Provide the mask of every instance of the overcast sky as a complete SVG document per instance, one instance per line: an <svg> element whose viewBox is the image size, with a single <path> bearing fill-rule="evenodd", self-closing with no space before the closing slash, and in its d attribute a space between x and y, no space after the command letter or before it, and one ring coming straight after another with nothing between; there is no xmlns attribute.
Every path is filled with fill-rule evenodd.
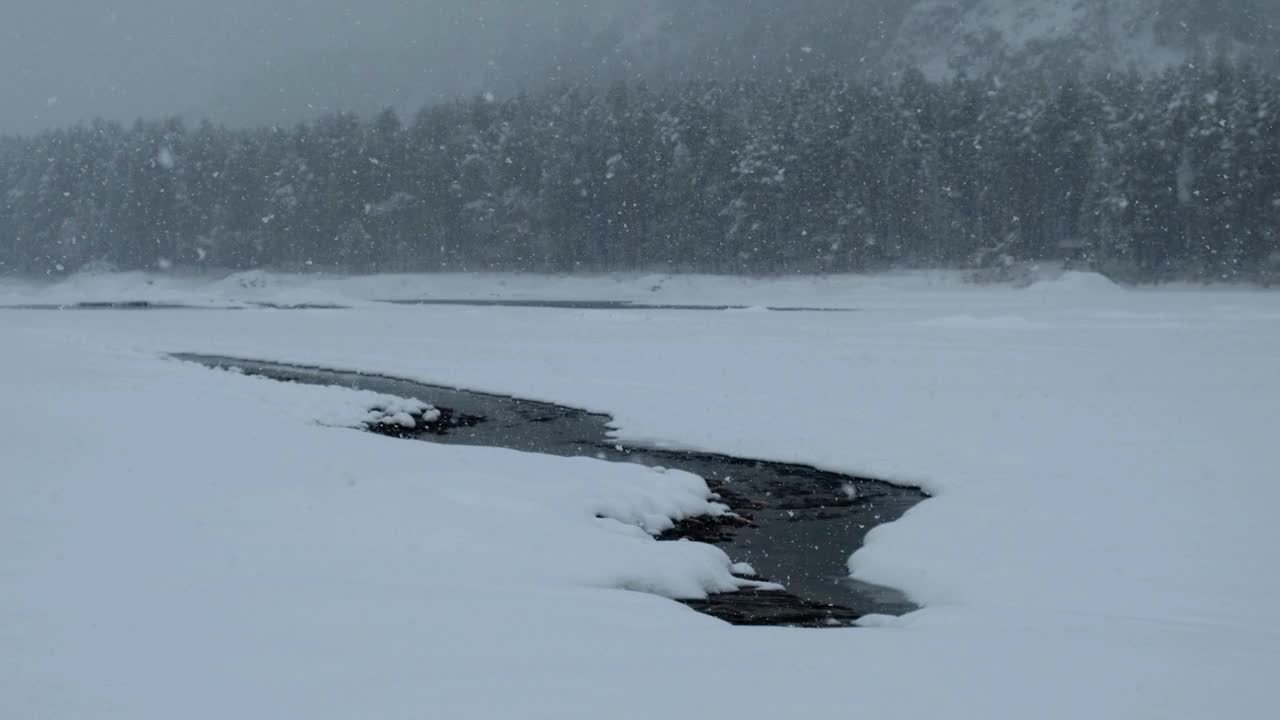
<svg viewBox="0 0 1280 720"><path fill-rule="evenodd" d="M502 95L551 80L610 79L637 74L680 76L692 67L717 73L719 66L749 73L843 59L858 69L891 41L909 0L491 0L0 0L0 134L28 132L102 117L123 122L176 115L237 125L287 124L339 109L369 114L391 104L407 116L428 102L489 90ZM1225 15L1221 7L1244 8L1244 0L1204 0L1193 7L1184 0L1138 0L1138 8L1172 7L1165 24L1218 18L1214 32L1255 28L1264 9L1276 14L1280 0L1248 0L1256 11ZM1030 8L1078 7L1074 0L1018 0ZM933 45L908 39L908 47L928 53ZM937 29L937 37L948 38L953 22Z"/></svg>
<svg viewBox="0 0 1280 720"><path fill-rule="evenodd" d="M126 121L169 114L185 114L238 122L292 122L302 112L347 104L363 111L386 103L412 107L438 95L482 90L487 62L519 33L512 29L535 18L552 19L559 13L603 4L598 0L487 0L0 0L0 132L22 132L99 117Z"/></svg>

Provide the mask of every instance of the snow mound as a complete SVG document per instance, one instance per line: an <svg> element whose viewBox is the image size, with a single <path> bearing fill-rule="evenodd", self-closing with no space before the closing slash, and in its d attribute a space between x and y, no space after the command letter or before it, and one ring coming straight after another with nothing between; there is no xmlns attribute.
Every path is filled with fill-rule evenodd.
<svg viewBox="0 0 1280 720"><path fill-rule="evenodd" d="M389 398L369 411L364 422L371 426L396 426L408 429L415 429L419 421L430 423L439 420L441 413L431 405L415 398Z"/></svg>
<svg viewBox="0 0 1280 720"><path fill-rule="evenodd" d="M251 270L233 274L216 283L214 287L236 293L247 291L258 293L276 288L279 284L271 273L261 270Z"/></svg>
<svg viewBox="0 0 1280 720"><path fill-rule="evenodd" d="M1121 291L1121 287L1101 274L1091 272L1067 271L1055 278L1038 280L1027 289L1042 292L1116 292Z"/></svg>

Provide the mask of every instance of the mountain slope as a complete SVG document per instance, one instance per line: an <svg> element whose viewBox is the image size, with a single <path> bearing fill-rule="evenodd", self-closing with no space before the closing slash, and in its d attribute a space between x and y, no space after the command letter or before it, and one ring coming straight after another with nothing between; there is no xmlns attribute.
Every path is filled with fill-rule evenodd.
<svg viewBox="0 0 1280 720"><path fill-rule="evenodd" d="M1062 69L1134 68L1141 71L1155 71L1202 56L1226 55L1274 65L1280 43L1280 11L1258 0L981 0L922 0L909 9L885 58L887 65L913 65L938 78L960 71L981 71L1011 63Z"/></svg>
<svg viewBox="0 0 1280 720"><path fill-rule="evenodd" d="M557 65L598 80L641 75L662 80L712 76L783 75L832 66L855 72L894 72L913 66L936 78L1017 66L1064 70L1135 69L1149 73L1204 57L1225 55L1280 70L1280 3L1266 0L794 0L784 3L759 0L645 0L613 11L612 20L585 42L574 32L557 52Z"/></svg>

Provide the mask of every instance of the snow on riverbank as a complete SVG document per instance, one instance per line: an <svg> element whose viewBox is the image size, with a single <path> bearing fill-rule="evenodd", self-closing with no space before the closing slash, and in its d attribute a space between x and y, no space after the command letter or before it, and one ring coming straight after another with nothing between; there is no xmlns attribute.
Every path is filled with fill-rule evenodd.
<svg viewBox="0 0 1280 720"><path fill-rule="evenodd" d="M246 303L269 303L283 305L363 304L368 301L431 299L470 300L537 300L624 301L653 304L732 304L753 306L822 305L841 307L864 299L868 291L899 290L952 290L966 286L966 273L955 271L922 271L873 276L850 275L777 277L767 279L702 275L634 274L579 276L520 274L465 274L457 273L349 276L286 274L254 270L230 274L180 275L139 272L77 274L51 283L0 277L0 305L141 302L203 306L235 306ZM1065 277L1065 283L1100 288L1115 287L1099 276L1075 274ZM1046 269L1041 276L1061 286L1060 271Z"/></svg>
<svg viewBox="0 0 1280 720"><path fill-rule="evenodd" d="M1267 600L1280 594L1274 436L1280 397L1280 295L1241 291L1125 291L1073 278L1025 291L888 280L785 286L734 279L680 292L724 303L812 305L839 295L860 313L705 313L367 306L345 312L0 312L4 404L0 406L0 576L19 591L0 595L0 714L17 717L607 717L841 715L892 717L1261 717L1275 708L1268 681L1280 671L1280 626ZM621 438L803 462L925 485L938 495L874 535L850 563L858 577L904 588L927 609L875 628L827 632L733 629L630 587L674 596L727 582L727 559L712 547L650 543L637 527L706 507L705 487L692 477L632 467L397 441L322 425L358 420L368 401L343 391L285 386L160 360L169 351L209 352L353 368L561 402L614 414Z"/></svg>

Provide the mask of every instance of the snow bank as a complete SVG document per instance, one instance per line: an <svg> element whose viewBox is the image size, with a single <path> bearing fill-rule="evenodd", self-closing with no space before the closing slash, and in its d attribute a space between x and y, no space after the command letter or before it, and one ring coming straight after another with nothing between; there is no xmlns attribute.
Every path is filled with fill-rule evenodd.
<svg viewBox="0 0 1280 720"><path fill-rule="evenodd" d="M1099 273L1072 271L1067 271L1056 277L1041 280L1031 285L1028 289L1033 292L1083 293L1104 293L1121 291L1121 287Z"/></svg>
<svg viewBox="0 0 1280 720"><path fill-rule="evenodd" d="M246 391L269 393L280 398L281 409L292 414L294 422L313 422L324 426L362 429L373 424L393 424L412 429L418 424L414 417L430 422L439 418L439 411L417 398L404 398L362 390L341 388L344 402L334 403L330 397L313 392L310 387L295 383L281 383L258 376L244 374L240 369L234 368L213 371L234 376Z"/></svg>
<svg viewBox="0 0 1280 720"><path fill-rule="evenodd" d="M793 307L861 308L890 292L950 292L969 288L970 273L958 271L918 271L863 275L801 276L762 278L696 275L634 274L571 276L519 274L426 274L358 276L300 275L253 270L226 275L177 275L137 272L119 273L99 272L78 274L52 284L0 277L0 304L74 304L80 302L150 302L222 307L263 305L361 305L378 300L448 299L453 300L552 300L627 301L644 304L690 304ZM1035 289L1092 293L1115 285L1097 274L1045 272L1036 275ZM989 285L981 290L990 293L1016 292L1011 283Z"/></svg>
<svg viewBox="0 0 1280 720"><path fill-rule="evenodd" d="M0 713L6 716L227 716L217 709L253 701L247 694L218 698L208 684L263 673L305 674L323 656L368 645L368 638L426 631L414 641L427 648L434 628L460 621L473 627L573 621L595 596L626 588L671 597L694 597L736 587L728 558L714 547L693 543L657 543L645 530L669 528L672 518L717 511L702 480L684 473L485 449L445 448L327 427L360 422L371 402L391 406L391 399L371 393L275 382L30 335L6 350L3 370L24 382L6 389L0 428L6 450L0 497L1 636ZM375 664L412 662L393 642ZM290 712L253 712L254 705L239 706L250 716L297 716ZM673 604L664 611L679 622L688 612Z"/></svg>

